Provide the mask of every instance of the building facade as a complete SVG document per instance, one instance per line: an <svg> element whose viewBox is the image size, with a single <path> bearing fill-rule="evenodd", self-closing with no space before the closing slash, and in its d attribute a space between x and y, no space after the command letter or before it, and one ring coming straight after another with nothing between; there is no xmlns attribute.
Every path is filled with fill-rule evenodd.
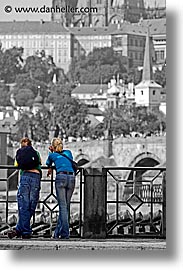
<svg viewBox="0 0 183 275"><path fill-rule="evenodd" d="M120 80L118 76L113 76L113 77L106 86L106 84L99 85L97 84L80 84L75 88L73 90L71 94L71 96L78 99L89 106L90 107L97 107L99 110L104 111L107 109L114 109L119 108L123 105L126 104L131 105L135 102L134 91L134 87L133 83L124 84L124 83L121 78Z"/></svg>
<svg viewBox="0 0 183 275"><path fill-rule="evenodd" d="M2 49L6 49L14 47L23 47L24 51L23 54L23 58L33 55L38 51L43 50L45 51L46 56L51 55L54 61L57 66L63 68L67 73L69 65L71 61L71 34L69 30L62 25L58 23L52 22L42 22L44 21L36 22L31 21L19 22L0 22L0 40L2 47Z"/></svg>
<svg viewBox="0 0 183 275"><path fill-rule="evenodd" d="M88 27L72 27L66 28L63 24L55 22L35 22L31 21L19 22L0 22L0 42L3 50L4 49L12 48L14 46L24 48L23 57L25 58L36 53L38 51L44 50L46 55L46 56L51 55L56 65L61 68L62 68L66 74L73 58L77 60L82 56L87 54L95 48L113 47L114 51L127 58L128 61L127 68L142 66L143 64L146 34L148 28L152 37L155 55L155 61L157 66L161 67L166 61L166 19L153 19L151 20L143 20L136 24L132 24L125 22L118 24L112 24L107 27L96 27L92 26Z"/></svg>
<svg viewBox="0 0 183 275"><path fill-rule="evenodd" d="M97 84L77 84L79 85L75 88L73 90L71 95L84 103L88 105L95 106L96 106L99 108L104 110L106 107L106 99L107 85L105 84L101 85Z"/></svg>
<svg viewBox="0 0 183 275"><path fill-rule="evenodd" d="M131 69L129 68L134 67L142 66L143 64L144 53L145 45L145 41L146 29L143 27L125 22L121 23L123 24L118 24L118 26L117 30L112 33L111 36L112 46L114 50L115 51L121 55L126 57L128 60L127 69Z"/></svg>
<svg viewBox="0 0 183 275"><path fill-rule="evenodd" d="M85 56L90 52L92 52L94 48L112 47L111 35L111 33L117 28L116 24L108 27L98 27L100 28L92 27L77 27L69 28L69 29L72 34L72 55L75 59L79 59L81 56L85 55Z"/></svg>
<svg viewBox="0 0 183 275"><path fill-rule="evenodd" d="M142 26L142 27L149 28L149 32L152 37L153 44L154 48L155 58L156 65L160 68L165 64L166 60L166 18L161 18L163 19L155 19L143 20L138 24Z"/></svg>

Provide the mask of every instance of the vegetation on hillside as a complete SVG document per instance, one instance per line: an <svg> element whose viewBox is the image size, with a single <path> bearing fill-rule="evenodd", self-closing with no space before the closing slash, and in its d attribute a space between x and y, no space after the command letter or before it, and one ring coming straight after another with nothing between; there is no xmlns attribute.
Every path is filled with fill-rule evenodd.
<svg viewBox="0 0 183 275"><path fill-rule="evenodd" d="M35 55L30 56L23 60L22 56L23 52L22 48L14 47L4 51L0 48L0 106L7 106L12 104L11 97L14 99L14 108L22 106L26 106L30 107L30 113L21 111L19 120L16 125L17 129L17 133L13 139L18 139L24 135L30 135L32 139L39 141L44 141L49 139L49 133L50 129L59 128L59 132L62 137L68 138L69 136L84 138L97 138L104 137L105 131L108 129L109 121L113 136L129 135L131 132L148 133L153 133L166 130L166 124L165 116L159 111L152 111L144 107L122 106L118 109L108 110L104 113L104 121L93 128L91 121L88 118L88 106L71 97L71 91L76 83L108 83L113 76L118 74L127 83L133 80L136 85L139 82L142 74L136 68L132 68L130 72L126 72L125 62L125 58L116 54L112 48L95 49L85 57L78 60L73 61L66 76L63 70L55 65L53 58L50 56L46 56L44 51L37 52ZM48 106L52 106L51 109L44 107L35 114L31 111L34 101L38 94L42 97L43 102ZM166 86L165 66L162 71L157 70L154 76L156 81L164 87ZM6 84L14 83L16 84L11 91L8 90Z"/></svg>

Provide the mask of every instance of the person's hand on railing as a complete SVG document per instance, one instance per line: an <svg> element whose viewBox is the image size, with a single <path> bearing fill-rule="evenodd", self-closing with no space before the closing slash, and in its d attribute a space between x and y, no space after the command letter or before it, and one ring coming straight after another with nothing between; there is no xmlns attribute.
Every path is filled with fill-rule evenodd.
<svg viewBox="0 0 183 275"><path fill-rule="evenodd" d="M53 151L53 146L51 145L50 144L49 149L52 153Z"/></svg>
<svg viewBox="0 0 183 275"><path fill-rule="evenodd" d="M52 175L53 170L51 169L53 168L48 168L47 176L48 178L51 174Z"/></svg>

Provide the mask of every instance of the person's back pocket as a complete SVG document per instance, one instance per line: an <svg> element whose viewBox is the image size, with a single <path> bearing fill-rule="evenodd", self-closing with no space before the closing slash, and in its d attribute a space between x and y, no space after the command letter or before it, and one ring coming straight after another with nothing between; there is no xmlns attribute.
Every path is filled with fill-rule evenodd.
<svg viewBox="0 0 183 275"><path fill-rule="evenodd" d="M57 187L67 187L67 175L63 174L58 174L60 175L56 175L55 184Z"/></svg>

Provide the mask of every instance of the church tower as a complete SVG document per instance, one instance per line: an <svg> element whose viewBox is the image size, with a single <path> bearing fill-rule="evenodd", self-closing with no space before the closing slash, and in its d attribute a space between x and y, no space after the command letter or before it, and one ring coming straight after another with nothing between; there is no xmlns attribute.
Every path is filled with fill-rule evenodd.
<svg viewBox="0 0 183 275"><path fill-rule="evenodd" d="M136 106L145 106L151 108L157 107L159 108L160 103L162 86L161 86L155 82L153 78L152 57L152 52L153 44L152 39L149 34L149 27L148 27L146 39L145 52L144 57L143 70L142 79L140 83L135 86L135 98Z"/></svg>
<svg viewBox="0 0 183 275"><path fill-rule="evenodd" d="M53 12L51 17L52 21L61 22L59 23L64 24L67 26L80 26L81 23L83 27L84 26L103 27L114 23L121 22L124 20L128 21L132 23L137 23L141 17L145 16L145 11L144 0L52 0L52 7L56 10L58 6L59 8L68 6L79 9L74 13L69 13ZM80 8L86 8L87 10L86 12L79 12ZM94 8L98 10L93 12L88 10L89 8Z"/></svg>
<svg viewBox="0 0 183 275"><path fill-rule="evenodd" d="M60 7L61 8L65 8L68 7L73 8L71 7L75 8L77 5L78 0L52 0L52 6L55 10L55 12L52 12L51 19L52 21L59 22L63 25L69 26L72 22L73 23L74 18L74 14L70 12L64 12L66 13L59 12Z"/></svg>

